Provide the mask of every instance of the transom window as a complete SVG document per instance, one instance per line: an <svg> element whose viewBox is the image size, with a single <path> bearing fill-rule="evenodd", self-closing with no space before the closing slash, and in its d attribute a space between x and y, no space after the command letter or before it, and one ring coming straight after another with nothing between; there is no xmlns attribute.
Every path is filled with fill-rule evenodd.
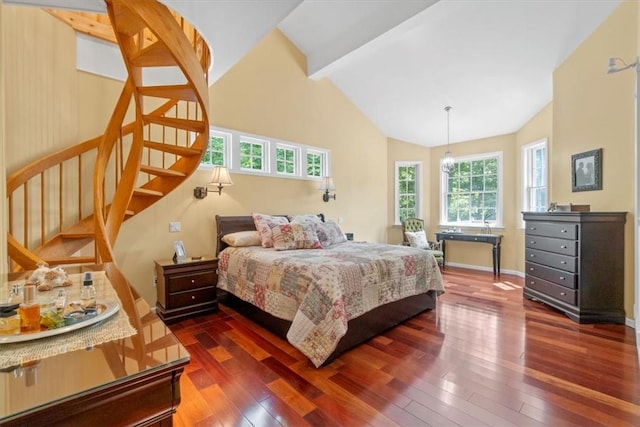
<svg viewBox="0 0 640 427"><path fill-rule="evenodd" d="M523 183L523 187L522 191L523 197L523 211L543 212L547 210L548 202L547 175L547 140L545 139L522 147Z"/></svg>
<svg viewBox="0 0 640 427"><path fill-rule="evenodd" d="M421 162L413 162L399 161L395 163L395 224L401 224L403 219L415 217L421 218L422 214L421 199L420 195L421 171L422 166Z"/></svg>
<svg viewBox="0 0 640 427"><path fill-rule="evenodd" d="M240 168L244 170L255 171L265 171L266 158L265 141L253 138L244 137L240 142Z"/></svg>
<svg viewBox="0 0 640 427"><path fill-rule="evenodd" d="M278 144L276 150L276 169L277 173L287 175L295 175L297 171L298 155L298 151L295 147Z"/></svg>
<svg viewBox="0 0 640 427"><path fill-rule="evenodd" d="M442 198L441 222L445 225L482 226L485 221L494 226L502 224L501 185L502 153L492 153L483 155L456 158L454 170L449 174L443 173L441 182Z"/></svg>
<svg viewBox="0 0 640 427"><path fill-rule="evenodd" d="M250 134L230 129L211 127L209 144L200 164L203 169L213 166L227 166L230 172L244 174L271 176L299 179L320 180L325 176L330 176L330 150L308 146L293 142L280 140L264 136Z"/></svg>

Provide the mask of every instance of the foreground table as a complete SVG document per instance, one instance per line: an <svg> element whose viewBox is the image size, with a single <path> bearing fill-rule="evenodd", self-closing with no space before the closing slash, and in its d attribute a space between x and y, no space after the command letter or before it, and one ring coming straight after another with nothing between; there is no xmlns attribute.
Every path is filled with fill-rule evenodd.
<svg viewBox="0 0 640 427"><path fill-rule="evenodd" d="M0 387L2 398L0 402L0 426L44 425L80 426L85 425L171 425L173 415L180 400L179 378L184 368L189 362L189 354L167 327L149 308L146 302L134 292L127 291L128 283L113 264L64 269L70 272L81 271L104 271L118 293L124 311L137 332L130 337L102 343L93 347L60 354L0 369ZM8 280L15 280L20 276L12 275ZM88 328L100 328L99 323ZM0 286L7 284L3 279Z"/></svg>

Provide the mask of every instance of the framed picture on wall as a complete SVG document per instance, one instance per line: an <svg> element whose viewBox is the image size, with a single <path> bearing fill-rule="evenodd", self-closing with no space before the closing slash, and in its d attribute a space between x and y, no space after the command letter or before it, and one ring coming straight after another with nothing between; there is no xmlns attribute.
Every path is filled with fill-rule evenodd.
<svg viewBox="0 0 640 427"><path fill-rule="evenodd" d="M572 182L572 192L602 190L602 148L572 155L571 160Z"/></svg>

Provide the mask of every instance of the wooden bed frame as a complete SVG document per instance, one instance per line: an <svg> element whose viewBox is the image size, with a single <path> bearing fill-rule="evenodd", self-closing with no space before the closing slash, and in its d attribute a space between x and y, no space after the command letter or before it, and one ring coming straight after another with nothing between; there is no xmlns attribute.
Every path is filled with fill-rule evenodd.
<svg viewBox="0 0 640 427"><path fill-rule="evenodd" d="M413 296L378 307L348 322L348 329L346 335L342 337L334 351L323 364L324 367L344 352L421 313L426 310L434 309L436 305L436 291L429 292ZM292 322L277 318L227 292L218 297L225 304L231 307L266 329L285 339L290 326ZM229 245L221 241L224 235L235 232L256 230L252 216L222 216L216 215L217 237L216 256ZM219 289L219 293L225 292Z"/></svg>

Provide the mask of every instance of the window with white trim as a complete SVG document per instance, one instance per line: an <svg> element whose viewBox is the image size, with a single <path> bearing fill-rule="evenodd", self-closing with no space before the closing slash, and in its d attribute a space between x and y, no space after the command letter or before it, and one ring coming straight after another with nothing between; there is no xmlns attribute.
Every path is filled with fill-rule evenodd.
<svg viewBox="0 0 640 427"><path fill-rule="evenodd" d="M269 176L318 181L325 176L330 176L330 150L258 135L254 135L235 130L215 127L211 127L209 144L200 165L204 170L218 164L227 166L230 172L234 173Z"/></svg>
<svg viewBox="0 0 640 427"><path fill-rule="evenodd" d="M422 218L422 202L421 198L422 166L422 162L400 161L395 161L395 224L401 224L404 219L413 217Z"/></svg>
<svg viewBox="0 0 640 427"><path fill-rule="evenodd" d="M228 166L228 154L231 141L231 134L224 132L210 130L209 142L205 153L201 161L202 164L214 166Z"/></svg>
<svg viewBox="0 0 640 427"><path fill-rule="evenodd" d="M522 211L542 212L548 209L547 164L547 138L539 141L526 145L522 147L522 166L523 174L522 189L523 198Z"/></svg>
<svg viewBox="0 0 640 427"><path fill-rule="evenodd" d="M276 144L276 172L279 174L293 176L297 175L298 171L299 158L298 149L290 145L280 144Z"/></svg>
<svg viewBox="0 0 640 427"><path fill-rule="evenodd" d="M328 175L325 164L325 153L319 151L313 150L307 150L307 177L313 177L322 178L323 176Z"/></svg>
<svg viewBox="0 0 640 427"><path fill-rule="evenodd" d="M502 152L455 158L454 172L441 174L441 224L471 227L477 226L482 227L486 221L492 226L502 226Z"/></svg>
<svg viewBox="0 0 640 427"><path fill-rule="evenodd" d="M250 137L242 136L240 140L239 151L240 168L243 170L257 172L268 172L267 163L267 147L266 145L267 141Z"/></svg>

